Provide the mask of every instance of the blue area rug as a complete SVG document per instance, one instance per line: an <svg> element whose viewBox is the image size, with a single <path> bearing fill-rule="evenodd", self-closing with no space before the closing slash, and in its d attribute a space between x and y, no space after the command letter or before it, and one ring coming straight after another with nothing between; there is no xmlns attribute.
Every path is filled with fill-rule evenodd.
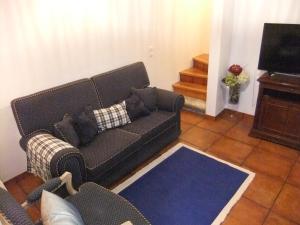
<svg viewBox="0 0 300 225"><path fill-rule="evenodd" d="M145 168L145 171L141 171L136 175L117 187L114 191L118 193L136 206L153 225L199 225L220 224L224 219L231 208L240 197L250 183L254 176L252 172L246 170L209 156L204 153L197 152L190 147L186 147L181 144L163 155Z"/></svg>

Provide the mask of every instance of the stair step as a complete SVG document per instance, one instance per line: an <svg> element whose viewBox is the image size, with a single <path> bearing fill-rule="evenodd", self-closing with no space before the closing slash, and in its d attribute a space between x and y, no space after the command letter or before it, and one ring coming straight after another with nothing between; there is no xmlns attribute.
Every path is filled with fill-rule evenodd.
<svg viewBox="0 0 300 225"><path fill-rule="evenodd" d="M199 55L193 58L193 65L194 67L199 69L205 72L208 72L209 56L208 54L203 54Z"/></svg>
<svg viewBox="0 0 300 225"><path fill-rule="evenodd" d="M202 54L197 56L196 56L192 59L194 60L201 63L208 65L209 61L209 55L207 54Z"/></svg>
<svg viewBox="0 0 300 225"><path fill-rule="evenodd" d="M193 83L182 82L180 81L174 84L173 83L173 87L174 91L183 95L199 99L206 100L206 95L207 91L206 89L206 85L202 85Z"/></svg>
<svg viewBox="0 0 300 225"><path fill-rule="evenodd" d="M180 81L183 82L194 83L202 85L207 85L207 73L197 68L191 68L180 72Z"/></svg>
<svg viewBox="0 0 300 225"><path fill-rule="evenodd" d="M184 70L179 73L182 74L183 74L187 76L196 77L203 78L207 79L207 74L206 72L201 70L197 68L190 68L185 70Z"/></svg>

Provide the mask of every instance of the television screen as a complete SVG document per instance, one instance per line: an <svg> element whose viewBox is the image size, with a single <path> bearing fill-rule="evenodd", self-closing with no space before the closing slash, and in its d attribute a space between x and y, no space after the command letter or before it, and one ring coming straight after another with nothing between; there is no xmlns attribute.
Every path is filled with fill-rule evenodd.
<svg viewBox="0 0 300 225"><path fill-rule="evenodd" d="M265 23L264 27L259 60L258 69L265 70L272 73L277 73L300 74L300 24L281 24Z"/></svg>

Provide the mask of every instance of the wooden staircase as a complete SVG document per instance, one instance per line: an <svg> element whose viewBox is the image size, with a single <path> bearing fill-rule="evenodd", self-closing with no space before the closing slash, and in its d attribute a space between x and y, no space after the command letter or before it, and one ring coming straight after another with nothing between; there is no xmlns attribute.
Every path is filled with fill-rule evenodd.
<svg viewBox="0 0 300 225"><path fill-rule="evenodd" d="M175 92L179 93L187 97L186 100L197 101L203 101L205 106L205 104L207 92L207 84L208 64L208 54L202 54L193 58L193 67L182 71L180 73L180 81L172 85ZM201 106L199 110L203 110Z"/></svg>

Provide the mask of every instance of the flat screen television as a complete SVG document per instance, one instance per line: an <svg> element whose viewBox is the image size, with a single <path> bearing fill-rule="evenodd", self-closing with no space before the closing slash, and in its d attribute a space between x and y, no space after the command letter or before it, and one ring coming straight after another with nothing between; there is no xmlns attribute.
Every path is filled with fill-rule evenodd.
<svg viewBox="0 0 300 225"><path fill-rule="evenodd" d="M270 73L278 73L300 75L300 24L285 24L265 23L264 26L259 59L258 68L259 69L268 71L270 75Z"/></svg>

